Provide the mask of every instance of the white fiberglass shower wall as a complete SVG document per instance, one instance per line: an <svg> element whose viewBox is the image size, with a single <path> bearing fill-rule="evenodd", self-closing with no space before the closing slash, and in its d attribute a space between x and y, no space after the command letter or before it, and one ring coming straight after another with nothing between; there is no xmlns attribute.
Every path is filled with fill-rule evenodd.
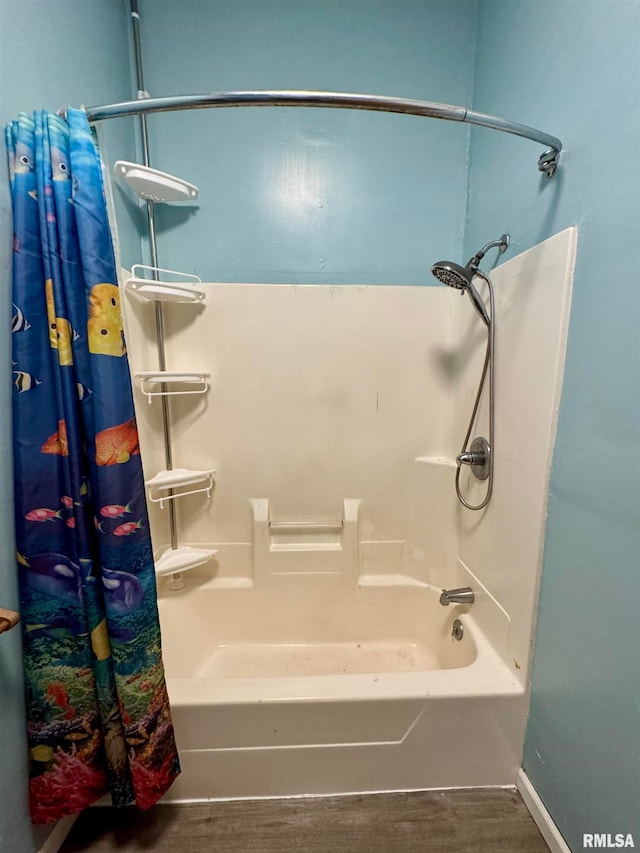
<svg viewBox="0 0 640 853"><path fill-rule="evenodd" d="M211 561L184 574L184 589L171 591L168 578L158 580L166 671L184 772L172 790L173 799L325 793L513 783L520 764L527 706L527 689L551 456L562 375L576 234L569 229L495 269L497 329L497 408L494 497L485 512L469 512L457 503L453 485L455 464L473 400L484 354L485 328L467 301L440 287L206 284L204 305L165 305L167 370L208 370L211 386L205 394L170 398L174 466L215 470L213 493L175 500L180 542L218 551ZM152 305L129 292L125 300L127 340L133 374L157 368ZM136 382L136 403L145 476L164 468L159 401L148 402ZM476 592L474 605L439 606L440 589L469 585ZM151 506L152 534L158 554L168 547L167 509ZM474 500L484 486L463 479ZM465 631L461 641L451 635L457 618ZM486 432L483 409L475 434Z"/></svg>

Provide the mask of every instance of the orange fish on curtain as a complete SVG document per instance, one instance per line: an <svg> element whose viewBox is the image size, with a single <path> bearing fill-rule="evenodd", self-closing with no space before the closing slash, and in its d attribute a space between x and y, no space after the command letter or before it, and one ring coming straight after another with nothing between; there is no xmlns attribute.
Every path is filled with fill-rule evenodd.
<svg viewBox="0 0 640 853"><path fill-rule="evenodd" d="M66 427L66 423L64 419L58 420L58 427L57 431L48 437L41 447L41 453L54 454L65 456L69 455Z"/></svg>
<svg viewBox="0 0 640 853"><path fill-rule="evenodd" d="M131 418L126 422L104 430L96 435L96 464L100 466L111 465L128 462L131 456L140 452L137 428L135 419Z"/></svg>
<svg viewBox="0 0 640 853"><path fill-rule="evenodd" d="M14 222L12 342L14 366L13 413L17 570L22 614L32 818L44 823L81 810L108 792L117 807L133 803L146 809L163 795L179 771L161 653L153 556L112 244L106 214L99 157L83 111L69 109L67 121L43 112L21 116L6 128Z"/></svg>

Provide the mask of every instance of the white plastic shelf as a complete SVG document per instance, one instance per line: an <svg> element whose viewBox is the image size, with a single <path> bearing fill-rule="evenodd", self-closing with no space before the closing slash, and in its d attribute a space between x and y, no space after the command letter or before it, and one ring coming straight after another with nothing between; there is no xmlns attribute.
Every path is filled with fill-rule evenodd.
<svg viewBox="0 0 640 853"><path fill-rule="evenodd" d="M210 371L141 371L135 373L135 378L139 380L142 393L147 397L150 405L153 398L162 396L199 395L205 394L209 387ZM169 387L164 390L156 386L178 386L173 388ZM191 386L185 388L180 386Z"/></svg>
<svg viewBox="0 0 640 853"><path fill-rule="evenodd" d="M217 549L208 549L196 548L186 545L182 545L175 549L170 549L164 552L155 562L156 575L163 576L186 572L199 566L207 562L218 553Z"/></svg>
<svg viewBox="0 0 640 853"><path fill-rule="evenodd" d="M195 185L181 178L141 164L119 160L114 165L114 176L119 184L130 187L140 198L158 203L173 204L192 204L197 200L199 192Z"/></svg>
<svg viewBox="0 0 640 853"><path fill-rule="evenodd" d="M135 264L132 268L130 277L126 280L125 285L137 295L146 299L167 302L185 302L200 303L205 301L205 294L200 277L182 272L149 266L141 264Z"/></svg>
<svg viewBox="0 0 640 853"><path fill-rule="evenodd" d="M162 470L153 477L145 482L148 492L149 501L153 503L159 503L162 509L165 501L172 500L194 494L205 493L210 497L213 484L214 469L202 470L194 470L178 468L169 470ZM173 494L165 494L172 489L189 489ZM198 488L189 488L189 486L199 486Z"/></svg>

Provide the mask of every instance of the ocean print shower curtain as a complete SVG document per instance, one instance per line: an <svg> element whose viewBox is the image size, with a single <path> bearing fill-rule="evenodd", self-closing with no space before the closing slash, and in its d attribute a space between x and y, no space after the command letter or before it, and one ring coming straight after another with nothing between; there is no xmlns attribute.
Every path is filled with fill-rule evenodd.
<svg viewBox="0 0 640 853"><path fill-rule="evenodd" d="M76 812L110 791L114 805L150 806L165 792L179 771L162 663L153 559L113 251L107 217L99 157L84 112L70 109L66 121L45 112L23 115L6 127L14 223L12 357L16 538L24 648L32 819L42 823Z"/></svg>

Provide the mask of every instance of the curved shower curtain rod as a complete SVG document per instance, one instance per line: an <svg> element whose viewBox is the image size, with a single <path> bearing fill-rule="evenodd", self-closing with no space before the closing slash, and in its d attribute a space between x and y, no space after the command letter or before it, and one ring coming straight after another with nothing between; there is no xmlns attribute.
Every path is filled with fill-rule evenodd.
<svg viewBox="0 0 640 853"><path fill-rule="evenodd" d="M88 121L93 122L128 116L180 110L229 107L319 107L353 109L409 114L473 124L506 132L540 143L549 147L538 159L538 169L550 178L555 173L562 147L561 140L537 129L499 117L473 111L462 107L434 102L374 95L309 91L284 90L280 91L241 91L148 98L85 108Z"/></svg>

